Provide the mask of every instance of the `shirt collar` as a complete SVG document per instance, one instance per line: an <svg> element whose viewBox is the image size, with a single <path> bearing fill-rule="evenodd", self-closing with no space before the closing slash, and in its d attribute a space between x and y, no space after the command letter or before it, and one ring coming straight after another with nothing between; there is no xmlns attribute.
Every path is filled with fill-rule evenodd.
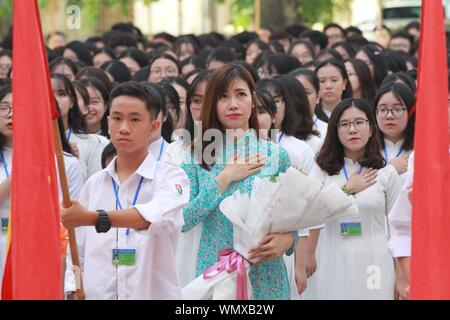
<svg viewBox="0 0 450 320"><path fill-rule="evenodd" d="M134 174L138 174L138 175L150 180L154 179L157 163L158 163L151 153L149 152L147 156L138 168ZM113 178L116 179L116 168L115 170L116 165L117 155L105 169L108 174Z"/></svg>
<svg viewBox="0 0 450 320"><path fill-rule="evenodd" d="M396 148L400 149L404 142L404 140L403 139L396 143L394 143L387 139L384 139L385 146L389 148Z"/></svg>

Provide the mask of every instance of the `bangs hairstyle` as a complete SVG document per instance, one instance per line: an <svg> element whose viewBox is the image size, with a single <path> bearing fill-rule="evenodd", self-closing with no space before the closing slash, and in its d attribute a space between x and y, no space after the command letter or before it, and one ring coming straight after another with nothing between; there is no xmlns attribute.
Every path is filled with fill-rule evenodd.
<svg viewBox="0 0 450 320"><path fill-rule="evenodd" d="M254 130L259 139L259 125L257 115L257 109L259 105L255 95L255 85L251 74L241 65L232 63L232 64L225 65L213 72L208 81L206 89L203 103L201 120L203 125L203 133L210 129L217 129L224 133L225 133L226 129L219 121L217 110L217 105L220 97L230 86L235 80L241 80L245 82L249 88L249 89L254 107L252 107L249 122L249 128ZM205 161L202 155L198 155L201 160L201 167L209 171L210 167ZM207 146L214 142L202 141L202 150L206 150ZM192 144L192 150L194 150L194 144Z"/></svg>
<svg viewBox="0 0 450 320"><path fill-rule="evenodd" d="M331 116L329 121L327 134L323 145L316 158L316 162L320 168L331 176L339 174L344 165L344 148L339 139L337 127L343 113L348 109L354 107L363 112L369 121L369 124L372 131L372 135L369 139L362 158L359 163L367 168L379 169L385 167L385 161L380 151L380 145L377 124L371 108L367 101L360 99L353 99L346 99L337 105Z"/></svg>
<svg viewBox="0 0 450 320"><path fill-rule="evenodd" d="M414 142L414 138L415 118L416 114L415 111L411 113L411 111L416 103L416 100L413 91L406 85L402 83L398 82L394 82L383 87L378 91L374 101L373 115L376 117L376 110L379 102L382 97L387 93L391 92L398 100L404 104L407 109L408 117L408 122L404 134L404 141L401 148L406 151L409 151L413 149ZM381 149L384 149L385 145L384 140L384 135L380 129L379 134L381 146Z"/></svg>
<svg viewBox="0 0 450 320"><path fill-rule="evenodd" d="M55 79L61 82L66 92L69 96L72 103L72 108L70 108L68 115L68 120L69 126L73 131L75 133L82 134L86 134L86 124L80 110L78 100L76 94L75 87L71 81L65 76L61 74L52 74L50 78ZM87 92L86 87L84 92L82 88L80 91L80 95L84 101L87 106L89 103L89 95ZM86 102L84 94L87 94L87 98L88 104ZM81 86L81 83L77 82L77 86L79 83Z"/></svg>
<svg viewBox="0 0 450 320"><path fill-rule="evenodd" d="M147 110L150 114L152 120L156 119L158 115L163 108L163 100L161 96L160 91L150 84L146 84L140 83L134 81L130 81L120 84L115 87L111 93L109 101L109 108L111 108L112 103L114 99L120 96L127 96L136 98L144 102Z"/></svg>
<svg viewBox="0 0 450 320"><path fill-rule="evenodd" d="M293 136L301 140L305 141L312 135L318 135L318 132L313 130L313 124L312 115L310 110L308 97L302 84L293 75L284 75L270 80L268 86L272 87L276 94L282 98L285 104L285 116L281 125L281 131L288 136Z"/></svg>

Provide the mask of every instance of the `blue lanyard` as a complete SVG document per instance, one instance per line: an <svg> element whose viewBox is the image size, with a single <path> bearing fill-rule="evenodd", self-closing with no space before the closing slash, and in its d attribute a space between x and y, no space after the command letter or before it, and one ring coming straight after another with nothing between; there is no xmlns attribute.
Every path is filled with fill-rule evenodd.
<svg viewBox="0 0 450 320"><path fill-rule="evenodd" d="M278 143L280 143L284 136L284 132L283 134L282 132L278 140Z"/></svg>
<svg viewBox="0 0 450 320"><path fill-rule="evenodd" d="M349 180L348 173L347 174L346 164L344 163L343 169L345 177L348 183ZM363 166L361 165L358 173L361 173L363 169Z"/></svg>
<svg viewBox="0 0 450 320"><path fill-rule="evenodd" d="M389 159L386 146L384 148L384 157L387 164L389 161ZM400 156L402 154L403 150L402 148L401 148L395 157L396 158Z"/></svg>
<svg viewBox="0 0 450 320"><path fill-rule="evenodd" d="M2 163L6 176L7 177L9 177L9 173L6 162L5 160L3 151L0 151L0 155Z"/></svg>
<svg viewBox="0 0 450 320"><path fill-rule="evenodd" d="M66 137L67 137L67 142L69 142L71 137L72 131L72 129L70 128L68 133Z"/></svg>
<svg viewBox="0 0 450 320"><path fill-rule="evenodd" d="M113 178L111 178L113 189L116 200L117 205L121 211L123 207L122 206L119 198L118 191L119 189L115 182ZM133 206L136 204L140 191L144 178L145 177L141 177L131 206ZM126 235L129 235L129 227L126 231Z"/></svg>
<svg viewBox="0 0 450 320"><path fill-rule="evenodd" d="M163 151L164 147L164 139L162 139L162 141L160 145L160 150L159 155L157 161L159 162L162 156Z"/></svg>

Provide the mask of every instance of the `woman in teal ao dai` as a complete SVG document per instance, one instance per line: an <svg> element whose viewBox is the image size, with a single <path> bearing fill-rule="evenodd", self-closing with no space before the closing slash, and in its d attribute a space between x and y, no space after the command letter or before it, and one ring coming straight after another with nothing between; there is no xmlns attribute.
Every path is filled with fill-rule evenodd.
<svg viewBox="0 0 450 320"><path fill-rule="evenodd" d="M193 161L200 158L192 154L186 158L182 165L191 182L190 202L183 211L185 222L182 232L187 232L201 222L203 226L197 261L197 276L201 275L206 269L218 261L219 252L224 249L233 248L233 225L220 211L219 206L222 200L237 191L250 194L255 177L265 177L276 176L292 166L286 151L270 141L258 139L257 134L258 127L254 96L254 83L249 73L241 66L232 64L223 67L215 71L208 82L202 113L203 131L213 128L221 131L234 132L234 136L224 138L224 147L216 153L212 164L207 165L205 159ZM292 254L297 237L295 232L289 233L268 235L261 241L261 245L253 249L249 260L259 262L251 265L249 274L254 298L260 300L289 299L289 285L285 265L282 257L285 253ZM245 158L255 159L259 155L263 155L257 164L227 164L226 160L231 159L237 152L239 159ZM209 142L201 142L205 151Z"/></svg>

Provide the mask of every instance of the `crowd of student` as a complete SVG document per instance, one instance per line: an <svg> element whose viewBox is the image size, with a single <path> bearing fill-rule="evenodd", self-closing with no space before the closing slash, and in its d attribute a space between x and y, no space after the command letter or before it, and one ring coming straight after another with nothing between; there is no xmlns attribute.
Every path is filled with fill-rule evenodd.
<svg viewBox="0 0 450 320"><path fill-rule="evenodd" d="M356 27L344 28L333 22L319 32L295 24L278 33L262 28L259 33L245 32L229 38L214 32L198 36L186 35L175 37L166 33L155 34L150 42L132 24L118 24L101 36L67 43L64 33L53 33L47 37L47 51L53 91L60 111L60 127L70 194L75 201L71 209L62 209L62 221L66 227L76 227L86 299L181 299L181 289L215 263L221 250L233 247L233 226L219 210L219 203L237 190L251 194L254 178L275 176L294 166L324 183L337 183L350 196L355 197L360 214L293 233L267 235L251 253L250 278L254 299L405 299L408 292L408 265L400 261L406 254L396 255L389 250L390 232L388 215L407 179L408 160L413 150L417 55L419 25L414 23L393 34L386 46L366 40ZM3 40L0 51L0 154L2 165L0 172L0 212L2 223L0 238L0 281L3 273L9 212L9 187L12 159L13 117L11 36ZM194 148L197 140L205 151L213 142L202 136L208 129L234 130L234 136L223 138L224 147L208 161ZM65 291L71 299L76 287L70 256L66 256ZM241 157L252 160L245 164L234 164L229 161Z"/></svg>

